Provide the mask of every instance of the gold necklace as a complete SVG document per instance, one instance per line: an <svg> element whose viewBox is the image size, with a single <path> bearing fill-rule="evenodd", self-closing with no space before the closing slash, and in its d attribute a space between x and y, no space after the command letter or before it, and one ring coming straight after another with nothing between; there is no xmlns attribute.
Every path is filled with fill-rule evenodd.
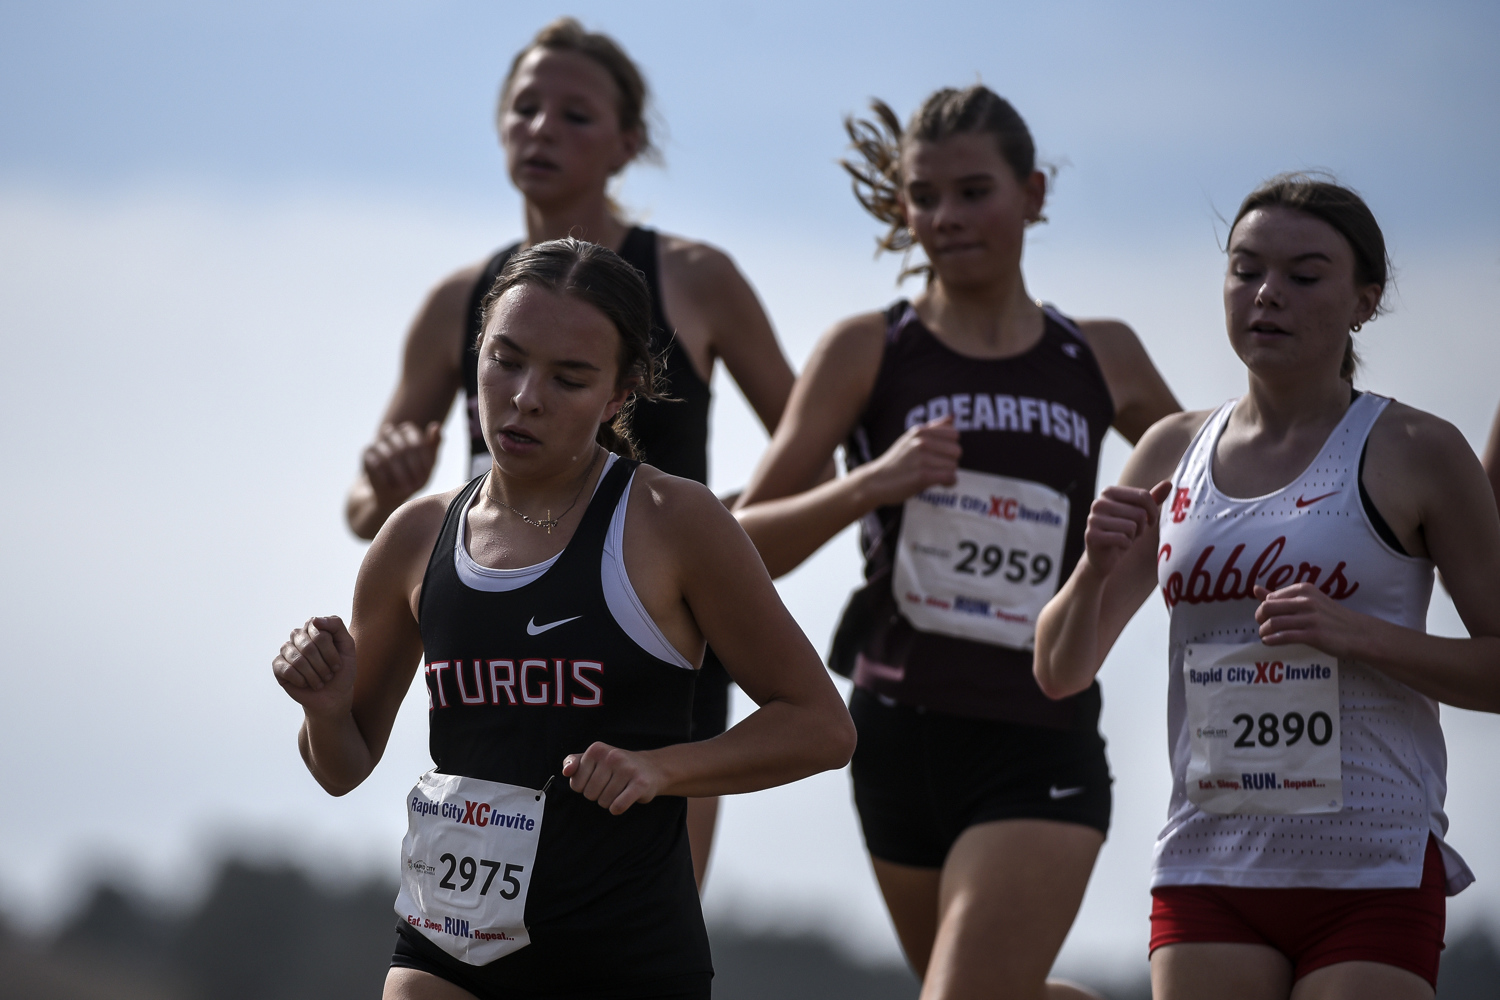
<svg viewBox="0 0 1500 1000"><path fill-rule="evenodd" d="M596 451L586 472L582 482L571 504L556 518L551 517L551 510L547 507L547 517L543 519L533 519L494 495L492 491L487 488L486 493L491 499L516 515L529 525L546 529L548 535L552 534L552 529L571 512L581 497L581 493L587 485L588 479L598 458L598 450L596 445Z"/></svg>

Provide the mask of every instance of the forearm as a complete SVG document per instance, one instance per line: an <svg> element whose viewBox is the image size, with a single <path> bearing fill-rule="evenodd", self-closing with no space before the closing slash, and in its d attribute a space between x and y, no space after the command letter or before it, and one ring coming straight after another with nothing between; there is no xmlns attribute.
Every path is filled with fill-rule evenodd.
<svg viewBox="0 0 1500 1000"><path fill-rule="evenodd" d="M371 751L351 713L346 712L339 716L327 717L309 714L305 718L298 736L298 745L303 759L311 774L326 791L339 797L356 788L373 770L378 758Z"/></svg>
<svg viewBox="0 0 1500 1000"><path fill-rule="evenodd" d="M846 710L835 695L827 704L807 706L781 700L768 701L744 720L721 735L705 741L673 745L647 754L667 779L659 794L704 797L751 792L795 781L819 772L845 766L853 751L855 730Z"/></svg>
<svg viewBox="0 0 1500 1000"><path fill-rule="evenodd" d="M1043 692L1050 698L1066 697L1088 688L1101 666L1104 656L1100 649L1100 629L1105 581L1084 556L1062 589L1044 608L1039 617L1035 641L1034 674Z"/></svg>
<svg viewBox="0 0 1500 1000"><path fill-rule="evenodd" d="M1370 618L1350 651L1351 657L1431 698L1452 706L1477 711L1500 712L1500 637L1484 636L1463 639L1434 636L1380 619Z"/></svg>
<svg viewBox="0 0 1500 1000"><path fill-rule="evenodd" d="M857 470L847 476L827 481L805 492L781 498L752 503L734 512L742 528L755 545L771 576L775 578L793 570L845 527L874 508L876 504L864 487L864 477Z"/></svg>

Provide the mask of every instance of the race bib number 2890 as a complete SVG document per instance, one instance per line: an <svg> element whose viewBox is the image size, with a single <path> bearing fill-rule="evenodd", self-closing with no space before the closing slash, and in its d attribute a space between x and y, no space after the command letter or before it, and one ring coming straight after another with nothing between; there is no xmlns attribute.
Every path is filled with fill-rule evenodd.
<svg viewBox="0 0 1500 1000"><path fill-rule="evenodd" d="M405 800L410 827L402 845L401 887L395 911L410 926L453 957L475 966L489 963L531 943L523 917L540 835L545 794L535 789L432 771L422 776Z"/></svg>
<svg viewBox="0 0 1500 1000"><path fill-rule="evenodd" d="M919 630L1019 649L1032 648L1037 614L1057 590L1068 523L1069 501L1066 495L1034 482L960 469L954 487L935 486L905 501L892 584L900 612Z"/></svg>
<svg viewBox="0 0 1500 1000"><path fill-rule="evenodd" d="M1183 678L1191 754L1185 778L1187 797L1204 811L1220 814L1310 814L1338 812L1342 805L1339 675L1337 659L1304 645L1268 646L1255 642L1244 644L1189 644L1184 655Z"/></svg>

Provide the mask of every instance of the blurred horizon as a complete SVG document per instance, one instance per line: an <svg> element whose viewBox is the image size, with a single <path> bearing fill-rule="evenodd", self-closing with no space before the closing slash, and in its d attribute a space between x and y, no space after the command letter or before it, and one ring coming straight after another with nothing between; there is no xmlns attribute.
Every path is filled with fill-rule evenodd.
<svg viewBox="0 0 1500 1000"><path fill-rule="evenodd" d="M617 196L634 218L726 248L758 290L795 366L833 321L896 298L897 258L871 258L879 226L860 211L836 162L846 143L840 121L878 95L905 115L933 88L980 79L1016 104L1057 175L1043 224L1027 237L1028 289L1075 315L1117 315L1133 325L1184 406L1209 407L1243 390L1243 372L1222 337L1222 222L1254 184L1280 170L1325 168L1364 193L1382 224L1397 271L1391 311L1361 333L1361 385L1439 413L1481 447L1499 396L1500 342L1488 332L1500 310L1500 6L1273 2L1248 12L1180 3L1071 3L1009 12L973 2L899 6L533 4L523 17L477 2L204 8L180 2L3 4L0 11L0 440L11 473L0 495L4 627L16 647L0 671L0 751L29 782L1 835L0 918L38 934L60 926L106 875L174 906L199 898L223 855L286 860L335 886L395 870L403 792L428 764L421 692L404 705L384 761L366 784L342 800L326 797L305 773L293 740L300 713L272 682L267 664L285 633L312 613L345 612L362 549L342 523L342 498L393 383L404 328L433 282L518 236L521 215L490 125L495 93L511 57L545 21L565 12L614 35L643 67L656 94L667 164L627 170ZM758 932L818 930L867 960L896 961L898 949L870 875L841 772L727 801L704 904L710 919ZM1166 809L1164 613L1147 603L1101 675L1116 805L1112 831L1059 967L1144 969L1149 851ZM1451 840L1480 877L1448 910L1455 933L1500 918L1500 794L1486 768L1500 750L1494 718L1448 708ZM859 567L848 531L779 585L784 598L820 651ZM723 493L744 483L766 440L728 378L716 380L710 484ZM431 491L462 481L464 435L451 419ZM1433 632L1465 634L1444 593L1429 616ZM1100 483L1113 482L1127 449L1110 437Z"/></svg>

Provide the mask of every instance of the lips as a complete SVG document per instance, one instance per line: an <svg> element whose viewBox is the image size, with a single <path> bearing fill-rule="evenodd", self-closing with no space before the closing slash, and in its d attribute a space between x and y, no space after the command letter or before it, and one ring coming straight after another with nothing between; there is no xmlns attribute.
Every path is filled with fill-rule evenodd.
<svg viewBox="0 0 1500 1000"><path fill-rule="evenodd" d="M512 425L508 425L500 430L500 437L509 442L523 446L541 444L540 440L519 427Z"/></svg>

